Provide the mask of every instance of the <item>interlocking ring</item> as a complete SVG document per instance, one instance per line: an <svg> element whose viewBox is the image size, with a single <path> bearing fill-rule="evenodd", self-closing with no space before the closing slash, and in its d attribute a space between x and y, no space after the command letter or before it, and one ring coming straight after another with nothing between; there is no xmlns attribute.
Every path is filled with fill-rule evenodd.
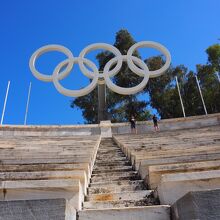
<svg viewBox="0 0 220 220"><path fill-rule="evenodd" d="M101 84L105 83L109 89L115 92L120 94L127 95L134 94L143 90L147 83L150 78L157 77L161 75L169 68L171 61L171 57L169 51L165 47L158 43L150 41L143 41L133 45L128 51L127 55L122 55L119 50L115 47L109 44L103 43L92 44L83 49L79 55L79 57L74 57L70 50L63 46L59 45L48 45L40 48L34 52L30 59L29 65L31 71L36 78L43 81L49 82L53 82L55 87L61 94L72 97L78 97L86 95L96 88L97 84ZM138 58L132 55L134 51L141 47L147 47L154 48L160 51L164 54L166 58L166 62L163 67L158 70L152 71L149 70L145 62ZM64 53L67 57L67 59L59 63L56 67L51 75L48 75L41 73L36 69L35 64L36 60L43 54L50 51L58 51ZM81 71L84 75L91 79L91 83L83 89L75 90L66 89L60 84L59 80L63 79L69 75L75 63L78 63ZM124 88L116 85L112 82L110 78L116 75L120 70L122 66L123 61L127 62L128 66L134 73L143 78L143 79L139 85L129 88ZM103 49L109 51L116 56L108 61L104 68L103 73L100 73L95 63L85 57L87 53L99 49ZM87 69L88 66L91 70ZM111 69L113 65L115 67Z"/></svg>
<svg viewBox="0 0 220 220"><path fill-rule="evenodd" d="M146 74L144 74L144 77L141 83L136 86L129 88L125 88L115 85L110 79L111 75L112 76L116 74L109 74L109 70L117 61L117 57L115 57L108 62L104 68L103 74L104 76L107 87L111 89L113 91L120 94L127 95L134 94L144 89L144 88L147 84L149 77L149 71L147 65L140 59L136 57L132 56L131 55L132 63L134 60L134 64L135 63L141 67L142 67ZM127 61L127 55L123 55L125 56L122 56L123 61Z"/></svg>
<svg viewBox="0 0 220 220"><path fill-rule="evenodd" d="M109 44L103 43L95 43L97 44L92 44L88 46L82 50L79 56L80 58L84 58L85 57L87 53L91 52L92 50L103 49L111 52L118 58L117 63L117 65L113 68L115 69L110 70L109 73L110 75L114 75L118 73L121 68L122 64L122 60L120 51L115 47ZM90 78L90 76L93 76L93 72L89 71L85 66L83 62L80 59L79 61L79 65L80 69L84 74L85 75Z"/></svg>
<svg viewBox="0 0 220 220"><path fill-rule="evenodd" d="M43 54L49 51L57 51L65 54L70 60L73 59L73 55L70 50L63 46L59 45L47 45L45 46L44 46L35 51L31 57L30 60L29 64L31 71L36 78L43 81L49 82L53 81L53 79L52 75L48 75L40 73L35 67L35 63L37 59L38 58ZM67 66L66 69L59 73L58 79L60 80L65 78L70 71L72 70L73 66L70 61Z"/></svg>
<svg viewBox="0 0 220 220"><path fill-rule="evenodd" d="M96 66L93 62L85 58L79 58L79 57L77 58L67 59L58 64L54 71L52 78L53 78L53 82L56 88L61 94L72 97L76 97L83 96L91 92L96 86L98 81L99 71ZM76 62L82 62L84 63L93 70L93 76L90 77L93 78L91 83L86 87L82 89L78 90L72 90L64 88L59 82L59 80L60 70L68 64L71 63L72 67Z"/></svg>
<svg viewBox="0 0 220 220"><path fill-rule="evenodd" d="M145 75L145 71L144 70L137 67L133 62L131 58L133 52L139 48L144 47L153 48L158 50L164 54L166 58L166 62L163 67L162 66L159 70L151 71L150 72L150 76L148 77L152 78L157 77L161 75L169 68L171 61L171 56L168 50L162 45L156 42L150 41L142 41L135 44L129 49L127 53L128 57L128 65L131 70L140 76L144 76Z"/></svg>

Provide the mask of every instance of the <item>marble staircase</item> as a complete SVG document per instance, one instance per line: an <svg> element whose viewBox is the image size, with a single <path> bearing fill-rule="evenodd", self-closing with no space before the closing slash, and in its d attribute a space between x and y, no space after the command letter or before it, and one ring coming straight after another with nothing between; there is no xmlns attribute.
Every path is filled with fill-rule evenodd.
<svg viewBox="0 0 220 220"><path fill-rule="evenodd" d="M97 215L101 218L109 219L113 220L123 218L123 213L129 210L133 209L135 214L139 209L139 214L134 218L138 220L146 219L146 214L141 217L141 211L147 212L146 210L154 216L149 219L169 219L169 206L160 206L157 198L155 198L153 190L148 190L145 184L136 171L134 171L129 160L125 156L121 150L113 140L112 138L103 138L101 141L97 154L96 159L91 177L90 183L87 190L87 195L83 204L83 210L78 212L79 220L90 219L97 219ZM117 217L114 217L114 212L117 211ZM161 213L162 209L163 216L156 212Z"/></svg>

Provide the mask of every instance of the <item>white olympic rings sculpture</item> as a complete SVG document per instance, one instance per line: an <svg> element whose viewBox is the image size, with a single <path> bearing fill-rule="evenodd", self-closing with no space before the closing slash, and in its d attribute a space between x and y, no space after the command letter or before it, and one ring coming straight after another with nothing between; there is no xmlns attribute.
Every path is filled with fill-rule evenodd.
<svg viewBox="0 0 220 220"><path fill-rule="evenodd" d="M34 52L30 59L29 65L32 73L37 79L48 82L53 82L55 87L61 94L72 97L78 97L86 95L96 88L97 84L101 84L105 83L109 89L115 92L120 94L127 95L134 94L141 91L147 84L149 78L157 77L161 75L169 68L171 61L171 56L168 50L162 45L158 43L150 41L142 41L137 43L130 47L126 55L122 55L118 49L110 44L102 43L91 44L82 50L78 57L74 57L70 50L63 46L59 45L47 45L40 48ZM150 71L147 66L145 62L138 58L133 55L134 51L142 47L147 47L157 49L165 55L166 59L164 66L159 69L154 71ZM43 54L51 51L56 51L64 53L67 57L67 59L59 63L54 70L52 75L43 74L38 71L35 66L36 59L40 57ZM128 67L136 74L143 78L142 82L136 86L129 88L125 88L115 85L109 78L116 75L120 70L122 66L123 61L127 61ZM59 81L63 79L69 75L75 63L78 63L80 69L83 74L92 80L89 85L82 89L77 90L73 90L67 89L62 86ZM109 51L116 56L107 62L102 73L100 73L96 65L89 59L85 58L86 54L92 51L92 50L103 49ZM111 69L114 64L116 66L112 69ZM85 67L88 66L91 70Z"/></svg>

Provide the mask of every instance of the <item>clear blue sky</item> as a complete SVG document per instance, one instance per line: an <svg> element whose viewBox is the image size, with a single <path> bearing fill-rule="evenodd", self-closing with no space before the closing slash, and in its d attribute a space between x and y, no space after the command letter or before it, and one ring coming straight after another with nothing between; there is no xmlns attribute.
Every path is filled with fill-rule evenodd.
<svg viewBox="0 0 220 220"><path fill-rule="evenodd" d="M24 118L26 100L29 83L32 80L33 87L31 96L28 120L28 124L71 124L84 123L80 110L74 110L70 108L70 104L71 98L65 97L58 93L52 84L39 81L33 77L29 69L28 63L31 55L37 48L47 44L60 44L68 47L76 57L84 47L91 43L104 42L113 44L115 39L115 33L122 28L126 28L132 35L136 41L147 40L157 41L165 45L171 52L173 65L184 64L190 69L195 70L195 65L199 63L206 63L206 58L205 49L212 44L217 43L220 36L220 20L219 16L220 0L122 0L112 0L108 1L100 0L38 0L19 0L21 1L9 0L5 1L1 0L0 5L0 61L1 65L0 96L0 114L2 110L7 81L11 79L11 85L9 93L7 108L5 114L4 124L23 124ZM51 72L58 62L64 58L57 52L41 56L38 65L41 71L47 72ZM63 84L73 89L79 88L87 83L86 78L82 76L77 69L71 75ZM148 52L146 48L142 53Z"/></svg>

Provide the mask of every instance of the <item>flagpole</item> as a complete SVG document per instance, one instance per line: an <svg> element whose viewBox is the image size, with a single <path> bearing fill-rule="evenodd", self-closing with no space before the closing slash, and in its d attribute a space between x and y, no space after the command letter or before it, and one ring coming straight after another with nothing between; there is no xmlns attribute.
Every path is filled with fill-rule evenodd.
<svg viewBox="0 0 220 220"><path fill-rule="evenodd" d="M178 91L181 104L183 114L184 118L185 116L186 118L185 111L182 99L181 95L178 81L177 76L175 77Z"/></svg>
<svg viewBox="0 0 220 220"><path fill-rule="evenodd" d="M2 113L1 122L1 126L3 124L4 116L7 103L8 96L10 85L10 81L8 81L8 83L5 97L3 109Z"/></svg>
<svg viewBox="0 0 220 220"><path fill-rule="evenodd" d="M216 72L218 73L216 73L219 81L220 83L220 74L219 76L220 73Z"/></svg>
<svg viewBox="0 0 220 220"><path fill-rule="evenodd" d="M200 96L202 101L205 113L207 116L207 111L206 107L202 93L199 83L197 76L195 74L197 84L199 89Z"/></svg>
<svg viewBox="0 0 220 220"><path fill-rule="evenodd" d="M30 81L29 87L27 100L26 107L25 116L24 121L24 125L26 125L27 121L28 111L29 107L30 97L32 85L32 84Z"/></svg>

